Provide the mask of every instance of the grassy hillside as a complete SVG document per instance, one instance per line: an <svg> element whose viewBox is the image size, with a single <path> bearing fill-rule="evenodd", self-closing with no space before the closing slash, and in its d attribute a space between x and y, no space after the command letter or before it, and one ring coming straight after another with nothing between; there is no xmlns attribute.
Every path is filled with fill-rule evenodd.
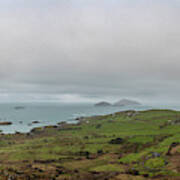
<svg viewBox="0 0 180 180"><path fill-rule="evenodd" d="M52 126L41 128L36 128L27 134L3 135L0 136L0 179L17 180L35 179L50 180L92 180L103 180L107 179L114 180L123 180L164 179L180 179L180 112L168 110L151 110L142 112L131 111L121 112L103 116L89 117L80 119L79 125L72 125L62 124L58 126Z"/></svg>

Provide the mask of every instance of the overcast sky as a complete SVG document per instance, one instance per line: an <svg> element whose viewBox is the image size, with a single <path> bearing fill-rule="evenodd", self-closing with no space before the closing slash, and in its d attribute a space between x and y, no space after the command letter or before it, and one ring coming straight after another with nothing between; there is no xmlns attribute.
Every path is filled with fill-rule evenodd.
<svg viewBox="0 0 180 180"><path fill-rule="evenodd" d="M71 102L93 102L99 100L113 100L126 97L139 100L143 102L180 102L180 0L90 0L6 0L0 2L0 101L11 101L42 100Z"/></svg>

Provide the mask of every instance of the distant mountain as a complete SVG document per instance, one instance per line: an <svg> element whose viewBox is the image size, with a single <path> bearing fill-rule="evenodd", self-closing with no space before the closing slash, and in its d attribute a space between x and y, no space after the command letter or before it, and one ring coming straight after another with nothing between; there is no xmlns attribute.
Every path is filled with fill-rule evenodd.
<svg viewBox="0 0 180 180"><path fill-rule="evenodd" d="M112 105L108 102L102 101L103 102L96 103L95 106L110 106Z"/></svg>
<svg viewBox="0 0 180 180"><path fill-rule="evenodd" d="M125 99L123 99L113 104L113 106L129 106L136 105L140 105L142 104L136 101Z"/></svg>

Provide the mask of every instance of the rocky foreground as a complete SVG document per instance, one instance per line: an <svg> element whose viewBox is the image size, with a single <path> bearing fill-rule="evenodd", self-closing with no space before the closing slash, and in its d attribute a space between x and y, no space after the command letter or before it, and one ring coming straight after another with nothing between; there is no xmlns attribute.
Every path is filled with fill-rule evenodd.
<svg viewBox="0 0 180 180"><path fill-rule="evenodd" d="M88 117L85 118L81 117L77 125L70 125L65 123L61 123L56 126L51 126L33 129L30 133L25 134L17 133L13 135L0 135L0 180L66 180L142 180L146 179L175 180L180 180L180 112L168 110L150 110L148 111L128 111L116 113L104 116Z"/></svg>

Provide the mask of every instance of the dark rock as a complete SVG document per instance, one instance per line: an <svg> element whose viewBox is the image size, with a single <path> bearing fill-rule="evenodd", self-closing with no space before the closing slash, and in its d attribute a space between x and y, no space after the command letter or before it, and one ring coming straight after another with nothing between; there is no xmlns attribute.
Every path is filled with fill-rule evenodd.
<svg viewBox="0 0 180 180"><path fill-rule="evenodd" d="M169 164L167 160L165 160L165 165L168 165Z"/></svg>
<svg viewBox="0 0 180 180"><path fill-rule="evenodd" d="M98 150L97 153L99 155L103 154L103 150Z"/></svg>
<svg viewBox="0 0 180 180"><path fill-rule="evenodd" d="M78 173L80 172L76 169L75 168L74 173Z"/></svg>
<svg viewBox="0 0 180 180"><path fill-rule="evenodd" d="M35 163L47 164L55 162L55 160L51 159L53 160L34 160L34 164Z"/></svg>
<svg viewBox="0 0 180 180"><path fill-rule="evenodd" d="M41 123L39 121L35 121L31 122L34 124Z"/></svg>
<svg viewBox="0 0 180 180"><path fill-rule="evenodd" d="M94 171L90 171L91 174L96 175L96 174L100 174L100 172Z"/></svg>
<svg viewBox="0 0 180 180"><path fill-rule="evenodd" d="M31 136L33 134L29 133L26 133L26 136Z"/></svg>
<svg viewBox="0 0 180 180"><path fill-rule="evenodd" d="M58 123L59 126L64 126L68 124L64 121Z"/></svg>
<svg viewBox="0 0 180 180"><path fill-rule="evenodd" d="M132 174L130 175L138 176L139 175L139 171L133 168L132 168L128 170L127 174Z"/></svg>
<svg viewBox="0 0 180 180"><path fill-rule="evenodd" d="M84 117L78 117L74 120L80 121L84 120Z"/></svg>
<svg viewBox="0 0 180 180"><path fill-rule="evenodd" d="M121 138L115 138L117 139L113 139L108 143L113 144L121 144L125 141Z"/></svg>
<svg viewBox="0 0 180 180"><path fill-rule="evenodd" d="M12 125L12 122L0 122L0 125Z"/></svg>
<svg viewBox="0 0 180 180"><path fill-rule="evenodd" d="M45 172L41 169L38 169L38 171L42 173L43 172Z"/></svg>
<svg viewBox="0 0 180 180"><path fill-rule="evenodd" d="M56 172L59 174L64 174L64 171L61 169L56 169Z"/></svg>
<svg viewBox="0 0 180 180"><path fill-rule="evenodd" d="M150 157L155 158L162 156L161 155L161 154L156 152L152 152L151 154L153 155Z"/></svg>
<svg viewBox="0 0 180 180"><path fill-rule="evenodd" d="M101 128L102 125L101 124L97 124L96 126L96 130L97 129Z"/></svg>
<svg viewBox="0 0 180 180"><path fill-rule="evenodd" d="M25 173L22 171L16 171L14 172L18 175L23 175Z"/></svg>
<svg viewBox="0 0 180 180"><path fill-rule="evenodd" d="M80 156L86 156L86 158L89 158L90 153L87 151L81 151L79 152Z"/></svg>
<svg viewBox="0 0 180 180"><path fill-rule="evenodd" d="M15 134L18 135L23 134L20 132L16 131Z"/></svg>
<svg viewBox="0 0 180 180"><path fill-rule="evenodd" d="M89 139L89 137L88 136L84 136L84 139Z"/></svg>
<svg viewBox="0 0 180 180"><path fill-rule="evenodd" d="M149 174L143 174L143 177L147 178L148 176L149 178Z"/></svg>
<svg viewBox="0 0 180 180"><path fill-rule="evenodd" d="M165 154L167 155L171 155L171 150L177 146L180 145L180 143L178 142L173 142L170 146L167 153Z"/></svg>

